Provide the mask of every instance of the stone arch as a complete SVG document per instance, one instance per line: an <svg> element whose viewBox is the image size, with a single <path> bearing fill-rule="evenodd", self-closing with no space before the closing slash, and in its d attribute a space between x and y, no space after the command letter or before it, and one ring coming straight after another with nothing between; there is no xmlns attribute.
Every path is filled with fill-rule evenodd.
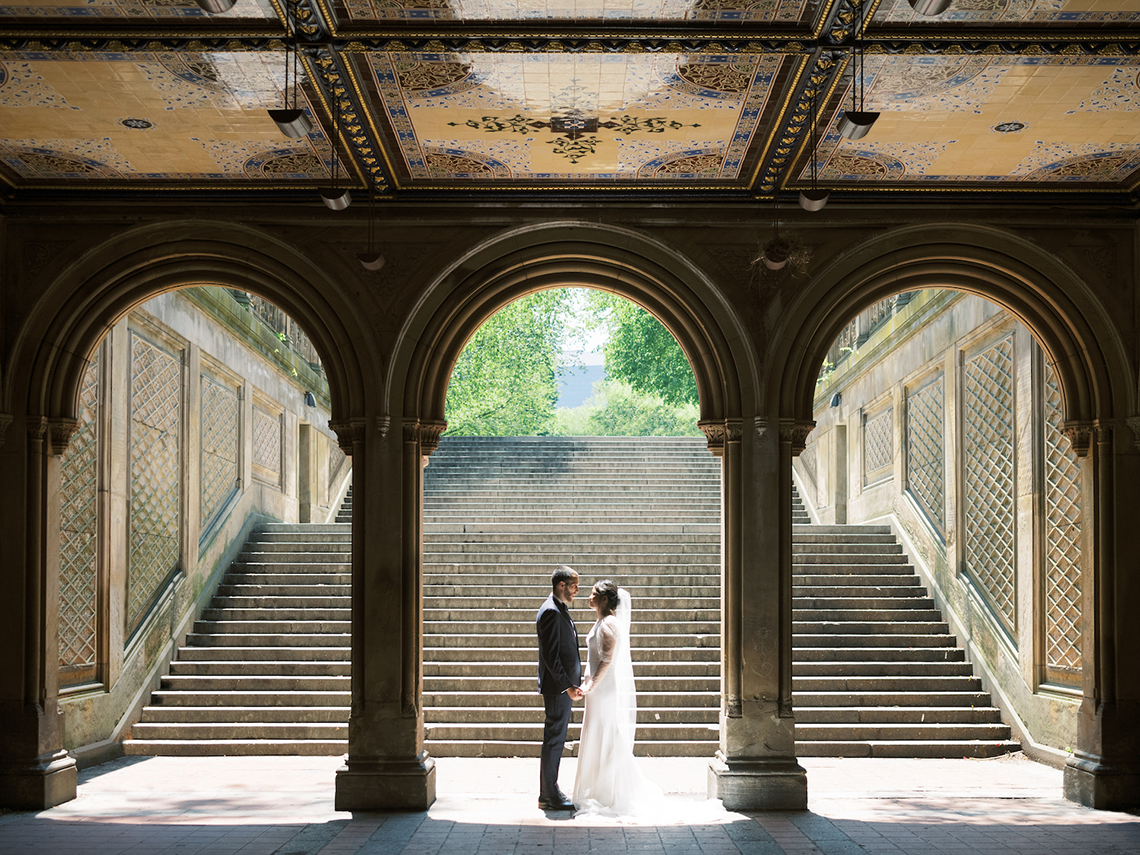
<svg viewBox="0 0 1140 855"><path fill-rule="evenodd" d="M699 395L701 422L723 422L755 407L757 373L754 350L744 345L746 338L735 315L706 276L667 247L643 235L624 229L568 221L525 228L495 237L465 254L430 285L401 332L386 397L391 407L401 400L405 417L441 425L449 377L467 341L484 321L505 305L529 293L554 287L577 286L609 291L634 301L655 316L676 338L694 370Z"/></svg>
<svg viewBox="0 0 1140 855"><path fill-rule="evenodd" d="M233 223L204 223L196 221L163 223L134 229L84 253L46 287L32 309L15 342L12 368L4 379L3 398L9 412L18 408L17 399L26 394L22 408L29 416L65 421L74 419L80 378L89 356L110 327L134 307L157 294L187 286L214 285L245 290L268 299L301 323L322 358L336 421L364 413L366 389L380 386L381 365L366 349L372 336L360 323L346 294L317 266L283 242L253 228Z"/></svg>
<svg viewBox="0 0 1140 855"><path fill-rule="evenodd" d="M988 227L962 225L933 227L925 225L899 229L845 253L808 283L771 340L783 352L771 354L773 370L781 373L766 387L778 398L773 402L783 417L802 423L811 422L813 392L820 364L845 323L862 309L894 293L925 288L945 288L975 294L997 303L1017 317L1035 336L1059 376L1065 417L1068 424L1088 426L1131 409L1132 384L1127 375L1127 358L1120 348L1120 337L1089 287L1057 258L1015 235ZM1087 447L1088 429L1081 429L1086 441L1073 443L1083 452Z"/></svg>

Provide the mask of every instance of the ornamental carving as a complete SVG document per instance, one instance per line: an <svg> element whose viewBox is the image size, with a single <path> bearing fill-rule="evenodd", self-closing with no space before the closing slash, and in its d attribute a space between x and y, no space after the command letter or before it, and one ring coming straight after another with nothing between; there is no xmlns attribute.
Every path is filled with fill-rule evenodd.
<svg viewBox="0 0 1140 855"><path fill-rule="evenodd" d="M792 455L797 457L806 447L807 439L815 426L815 421L798 421L784 418L780 423L780 440L784 443L790 443Z"/></svg>
<svg viewBox="0 0 1140 855"><path fill-rule="evenodd" d="M722 456L726 439L727 428L725 422L721 421L702 421L698 423L698 428L705 434L709 451L716 456Z"/></svg>
<svg viewBox="0 0 1140 855"><path fill-rule="evenodd" d="M342 420L330 421L328 427L336 433L339 446L344 453L352 456L355 442L364 442L366 437L366 420L362 418Z"/></svg>
<svg viewBox="0 0 1140 855"><path fill-rule="evenodd" d="M1092 442L1094 427L1094 423L1090 421L1067 421L1061 426L1061 431L1069 441L1078 458L1087 456Z"/></svg>
<svg viewBox="0 0 1140 855"><path fill-rule="evenodd" d="M80 426L76 419L64 418L53 418L48 422L50 440L49 453L56 456L61 455L67 450L73 436Z"/></svg>

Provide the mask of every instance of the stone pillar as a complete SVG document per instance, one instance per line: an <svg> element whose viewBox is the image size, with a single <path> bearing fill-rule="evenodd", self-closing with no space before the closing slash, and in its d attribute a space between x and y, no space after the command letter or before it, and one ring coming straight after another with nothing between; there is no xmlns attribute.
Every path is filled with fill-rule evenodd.
<svg viewBox="0 0 1140 855"><path fill-rule="evenodd" d="M0 648L6 651L0 670L0 779L0 805L11 808L41 810L75 798L77 782L76 763L63 747L62 721L58 703L58 617L59 457L77 427L75 420L34 417L21 422L8 418L0 422L0 430L15 421L18 428L26 427L24 436L0 436L0 481L4 484L2 514L6 546L0 559L0 579L10 607L9 616L0 629Z"/></svg>
<svg viewBox="0 0 1140 855"><path fill-rule="evenodd" d="M721 799L729 810L776 810L807 809L807 775L795 758L794 722L791 703L791 441L782 443L767 419L748 419L749 431L742 420L729 420L722 424L701 423L712 452L722 454L722 559L724 563L722 586L722 699L720 748L709 766L708 796ZM801 445L810 427L801 432Z"/></svg>
<svg viewBox="0 0 1140 855"><path fill-rule="evenodd" d="M1140 659L1134 653L1140 649L1140 631L1131 611L1140 600L1140 580L1134 572L1140 537L1136 530L1136 510L1140 505L1140 423L1135 436L1115 436L1111 422L1069 423L1064 429L1081 459L1085 490L1082 509L1082 627L1083 699L1078 720L1077 745L1064 771L1064 791L1066 798L1096 809L1117 810L1140 807ZM1131 449L1124 454L1118 444Z"/></svg>
<svg viewBox="0 0 1140 855"><path fill-rule="evenodd" d="M352 669L348 756L344 767L337 771L335 802L336 810L425 810L435 799L434 763L424 748L424 724L421 700L422 670L421 524L422 458L437 445L442 425L405 424L403 431L391 431L388 417L329 423L345 452L353 457L352 580Z"/></svg>

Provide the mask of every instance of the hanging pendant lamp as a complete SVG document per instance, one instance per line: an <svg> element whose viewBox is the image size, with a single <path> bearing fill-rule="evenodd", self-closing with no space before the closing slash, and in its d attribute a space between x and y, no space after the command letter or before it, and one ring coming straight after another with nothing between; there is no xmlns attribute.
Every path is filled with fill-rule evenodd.
<svg viewBox="0 0 1140 855"><path fill-rule="evenodd" d="M328 188L322 188L319 192L325 205L334 212L346 209L351 203L351 194L348 188L341 189L337 188L339 167L337 144L340 134L340 108L339 97L335 95L332 103L334 115L334 134L331 141L333 164L331 173L332 181L332 186Z"/></svg>
<svg viewBox="0 0 1140 855"><path fill-rule="evenodd" d="M935 16L940 15L950 7L952 0L908 0L911 7L919 14L926 16Z"/></svg>
<svg viewBox="0 0 1140 855"><path fill-rule="evenodd" d="M381 269L385 263L384 256L375 250L375 187L369 186L369 223L368 252L357 253L358 262L367 270L374 271Z"/></svg>
<svg viewBox="0 0 1140 855"><path fill-rule="evenodd" d="M862 40L864 24L863 16L865 5L871 0L862 0L859 9L859 16L855 33L856 37L852 60L853 75L852 80L852 109L845 112L837 127L838 133L846 139L855 140L865 137L879 116L879 112L866 111L864 84L865 77L864 54Z"/></svg>
<svg viewBox="0 0 1140 855"><path fill-rule="evenodd" d="M817 120L818 111L816 99L817 89L812 88L811 108L810 141L811 149L810 158L811 188L807 190L802 190L799 195L799 203L802 208L810 212L821 211L829 199L829 191L818 189L818 167L817 163L818 155Z"/></svg>
<svg viewBox="0 0 1140 855"><path fill-rule="evenodd" d="M292 34L292 53L286 46L285 79L285 107L281 109L268 109L268 114L285 136L294 139L307 136L313 129L311 121L304 111L297 106L297 93L300 87L298 74L299 52L298 38L294 27ZM293 73L293 105L289 105L290 58L292 59Z"/></svg>

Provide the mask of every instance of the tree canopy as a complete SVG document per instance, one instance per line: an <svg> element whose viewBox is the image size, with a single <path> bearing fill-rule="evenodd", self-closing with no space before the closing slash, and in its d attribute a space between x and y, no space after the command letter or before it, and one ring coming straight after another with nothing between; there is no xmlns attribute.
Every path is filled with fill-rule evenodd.
<svg viewBox="0 0 1140 855"><path fill-rule="evenodd" d="M448 423L447 435L502 436L542 435L551 431L559 392L558 381L567 316L568 290L562 289L540 292L510 303L485 322L470 339L456 364L449 385L444 415Z"/></svg>
<svg viewBox="0 0 1140 855"><path fill-rule="evenodd" d="M656 396L670 405L698 404L698 393L691 365L671 333L654 317L638 306L622 298L608 293L592 291L589 300L596 308L598 320L608 331L608 340L603 346L607 378L623 381L639 392Z"/></svg>
<svg viewBox="0 0 1140 855"><path fill-rule="evenodd" d="M688 435L696 432L697 392L691 366L672 335L651 315L622 297L590 290L585 297L571 289L555 289L534 294L507 305L482 325L468 342L452 373L446 403L447 435L518 436L573 433L591 435ZM595 385L592 400L572 411L557 410L560 370L568 361L565 343L590 331L604 330L606 341L602 347L608 380Z"/></svg>

